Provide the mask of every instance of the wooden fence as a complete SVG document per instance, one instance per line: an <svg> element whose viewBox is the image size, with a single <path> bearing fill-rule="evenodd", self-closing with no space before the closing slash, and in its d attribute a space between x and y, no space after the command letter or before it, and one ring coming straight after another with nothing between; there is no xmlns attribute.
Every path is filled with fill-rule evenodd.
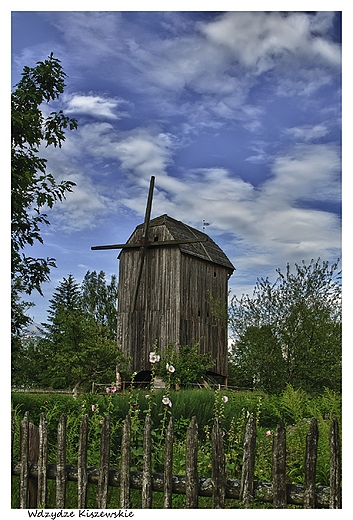
<svg viewBox="0 0 353 520"><path fill-rule="evenodd" d="M27 411L20 425L21 461L12 461L12 474L19 477L19 508L41 508L47 506L47 479L56 479L56 508L65 508L67 481L77 481L77 509L87 508L87 497L88 483L97 484L96 509L108 509L108 486L120 487L120 508L131 509L130 489L140 489L142 498L141 508L152 508L152 491L164 492L164 508L172 508L172 493L186 495L186 508L198 508L198 496L212 497L213 508L225 508L225 498L240 500L246 509L254 499L263 502L272 502L274 508L286 508L289 503L308 508L341 508L341 463L338 421L333 419L330 432L330 487L316 486L316 464L318 440L318 430L316 418L312 420L306 441L305 480L303 485L286 483L286 432L283 420L279 422L273 437L272 458L272 483L254 482L256 423L254 417L249 419L245 430L241 481L226 479L223 439L219 421L215 419L212 431L212 478L198 476L197 458L198 444L198 429L196 417L192 418L186 434L185 476L172 475L174 423L171 417L166 433L163 474L152 473L151 418L146 416L143 436L143 472L130 471L130 449L131 421L128 415L124 421L122 434L120 471L109 467L110 451L110 415L105 416L101 431L100 450L100 464L98 468L87 468L88 432L88 416L84 415L80 428L77 466L66 465L66 414L61 416L58 426L57 464L48 464L48 453L47 424L45 414L41 414L39 427L31 425ZM12 422L12 449L14 434L14 416Z"/></svg>

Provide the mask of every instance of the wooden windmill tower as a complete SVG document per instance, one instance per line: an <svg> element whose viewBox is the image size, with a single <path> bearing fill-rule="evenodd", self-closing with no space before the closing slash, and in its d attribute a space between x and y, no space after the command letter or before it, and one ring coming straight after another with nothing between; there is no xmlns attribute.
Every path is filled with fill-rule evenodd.
<svg viewBox="0 0 353 520"><path fill-rule="evenodd" d="M181 345L190 345L198 341L200 354L209 353L214 361L214 373L222 376L225 381L228 373L227 358L228 340L226 316L215 313L214 306L226 308L228 295L228 280L235 268L224 253L214 241L204 233L166 215L150 220L155 177L151 178L144 223L137 227L126 243L91 247L95 250L110 249L121 249L119 256L118 323L117 340L124 354L132 358L132 370L138 373L137 380L146 378L151 370L149 355L156 341L161 352L171 343L177 348Z"/></svg>

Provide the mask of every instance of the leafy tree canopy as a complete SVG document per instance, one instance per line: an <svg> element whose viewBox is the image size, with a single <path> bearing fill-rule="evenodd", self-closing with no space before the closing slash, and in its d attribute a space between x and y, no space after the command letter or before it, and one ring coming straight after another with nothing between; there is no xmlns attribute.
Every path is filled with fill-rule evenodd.
<svg viewBox="0 0 353 520"><path fill-rule="evenodd" d="M48 322L42 325L41 337L23 338L20 355L13 356L14 375L13 384L59 389L70 389L78 387L88 390L93 382L98 383L109 384L116 379L115 369L118 364L123 370L127 362L116 343L116 332L111 330L107 322L101 319L102 316L112 316L116 303L112 297L109 301L104 297L111 287L116 283L114 275L110 284L106 282L104 272L97 273L88 271L81 286L75 280L71 274L62 280L53 293L48 311ZM98 289L95 299L95 305L87 306L87 294L93 295L94 288ZM101 314L97 315L96 308L101 309ZM97 287L97 278L99 282Z"/></svg>
<svg viewBox="0 0 353 520"><path fill-rule="evenodd" d="M243 294L240 298L234 297L231 302L229 317L234 340L231 356L231 373L234 384L261 388L267 391L281 392L289 382L294 387L313 392L320 391L325 387L339 390L341 386L341 340L342 334L341 311L341 274L338 261L330 265L327 261L316 260L309 263L295 264L295 273L291 272L289 263L284 274L277 268L278 277L273 284L267 279L258 279L252 297Z"/></svg>
<svg viewBox="0 0 353 520"><path fill-rule="evenodd" d="M49 279L50 269L56 266L54 258L34 258L25 254L24 249L36 242L43 243L40 226L50 224L46 214L42 211L45 207L52 208L55 202L64 200L66 193L72 191L74 183L70 181L57 182L52 174L46 172L47 160L38 156L40 146L50 146L61 147L65 137L65 130L78 128L76 120L66 117L62 111L52 112L45 117L41 109L42 105L57 99L64 91L66 75L58 59L51 54L44 62L38 62L34 68L24 67L22 78L13 91L11 97L11 200L12 222L11 236L12 240L12 334L19 334L24 326L31 320L23 313L29 305L19 301L22 293L29 295L36 289L42 295L41 284Z"/></svg>

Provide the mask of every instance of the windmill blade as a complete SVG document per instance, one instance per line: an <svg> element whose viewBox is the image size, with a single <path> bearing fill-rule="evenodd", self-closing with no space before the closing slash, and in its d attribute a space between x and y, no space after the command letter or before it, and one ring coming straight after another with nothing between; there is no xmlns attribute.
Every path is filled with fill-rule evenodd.
<svg viewBox="0 0 353 520"><path fill-rule="evenodd" d="M154 186L155 177L151 176L149 192L148 196L146 209L144 222L143 231L143 235L142 239L147 242L148 240L148 234L150 218L152 206L152 202Z"/></svg>
<svg viewBox="0 0 353 520"><path fill-rule="evenodd" d="M148 196L146 209L143 230L143 234L141 242L140 251L140 256L135 287L133 299L132 304L132 312L136 311L136 306L139 288L143 269L144 261L146 253L146 249L149 245L148 235L150 219L154 186L155 178L154 176L151 176L149 192Z"/></svg>
<svg viewBox="0 0 353 520"><path fill-rule="evenodd" d="M137 275L134 292L131 309L133 313L136 309L136 307L138 295L140 284L143 268L146 251L146 247L140 247L140 255L138 268Z"/></svg>
<svg viewBox="0 0 353 520"><path fill-rule="evenodd" d="M105 250L116 249L135 248L139 248L140 246L140 244L139 243L135 244L130 243L126 243L124 244L114 244L110 245L94 246L91 247L91 250Z"/></svg>

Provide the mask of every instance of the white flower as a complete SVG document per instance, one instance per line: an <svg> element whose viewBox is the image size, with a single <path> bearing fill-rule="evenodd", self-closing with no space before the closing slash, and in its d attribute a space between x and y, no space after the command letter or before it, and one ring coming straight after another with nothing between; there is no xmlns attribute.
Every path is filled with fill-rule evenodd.
<svg viewBox="0 0 353 520"><path fill-rule="evenodd" d="M227 396L223 396L222 399L223 403L229 402L228 401L228 397Z"/></svg>
<svg viewBox="0 0 353 520"><path fill-rule="evenodd" d="M153 363L159 362L160 358L161 357L154 352L150 352L149 357L149 362L155 364Z"/></svg>
<svg viewBox="0 0 353 520"><path fill-rule="evenodd" d="M165 396L164 396L162 400L162 403L166 405L169 405L169 407L172 407L172 404L169 398Z"/></svg>
<svg viewBox="0 0 353 520"><path fill-rule="evenodd" d="M168 362L166 365L166 370L170 372L170 373L174 373L175 371L175 370L174 366L170 365L169 364Z"/></svg>

